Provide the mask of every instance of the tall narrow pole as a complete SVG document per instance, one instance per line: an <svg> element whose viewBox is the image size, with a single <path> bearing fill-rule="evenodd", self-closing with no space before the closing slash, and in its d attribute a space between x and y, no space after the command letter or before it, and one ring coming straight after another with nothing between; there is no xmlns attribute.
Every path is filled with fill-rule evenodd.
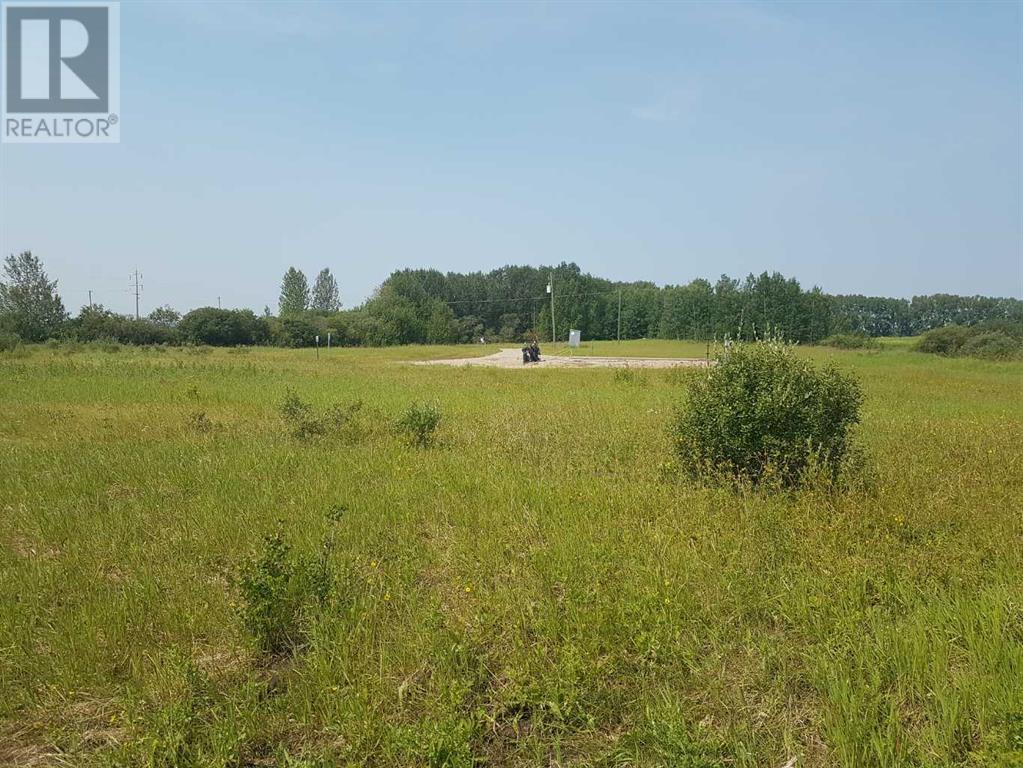
<svg viewBox="0 0 1023 768"><path fill-rule="evenodd" d="M134 288L135 301L136 309L135 307L136 320L140 319L139 305L140 293L142 287L139 282L141 276L137 269L132 276L134 283L133 290Z"/></svg>
<svg viewBox="0 0 1023 768"><path fill-rule="evenodd" d="M617 335L617 339L620 344L621 338L621 321L622 299L622 291L623 290L619 289L618 294L618 314Z"/></svg>
<svg viewBox="0 0 1023 768"><path fill-rule="evenodd" d="M93 308L92 293L92 292L91 288L88 292L89 299L88 302L90 310Z"/></svg>
<svg viewBox="0 0 1023 768"><path fill-rule="evenodd" d="M553 281L553 272L551 272L548 288L551 298L551 315L552 337L552 344L556 343L555 316L554 290Z"/></svg>

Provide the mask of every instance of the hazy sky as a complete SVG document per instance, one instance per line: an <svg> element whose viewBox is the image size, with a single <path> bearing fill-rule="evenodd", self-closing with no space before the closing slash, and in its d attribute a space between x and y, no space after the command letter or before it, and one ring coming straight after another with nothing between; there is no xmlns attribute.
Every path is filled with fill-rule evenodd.
<svg viewBox="0 0 1023 768"><path fill-rule="evenodd" d="M361 302L394 268L427 266L445 270L487 270L504 264L572 261L601 276L671 283L775 269L831 292L906 296L936 292L1023 296L1023 71L1021 3L686 3L369 4L236 2L141 2L122 2L122 142L111 146L3 145L0 149L0 251L32 250L42 258L74 312L94 289L94 299L118 311L133 309L127 277L136 266L144 274L143 312L166 302L180 309L204 305L276 307L280 276L292 264L312 275L325 265L336 272L346 307Z"/></svg>

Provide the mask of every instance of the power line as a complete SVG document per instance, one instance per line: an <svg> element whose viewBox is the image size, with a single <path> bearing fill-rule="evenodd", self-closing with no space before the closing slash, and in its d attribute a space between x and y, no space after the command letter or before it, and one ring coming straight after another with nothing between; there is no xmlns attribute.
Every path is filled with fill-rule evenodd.
<svg viewBox="0 0 1023 768"><path fill-rule="evenodd" d="M446 301L442 300L440 302L448 305L465 304L503 303L507 303L529 301L543 301L546 297L525 297L501 299L473 299Z"/></svg>

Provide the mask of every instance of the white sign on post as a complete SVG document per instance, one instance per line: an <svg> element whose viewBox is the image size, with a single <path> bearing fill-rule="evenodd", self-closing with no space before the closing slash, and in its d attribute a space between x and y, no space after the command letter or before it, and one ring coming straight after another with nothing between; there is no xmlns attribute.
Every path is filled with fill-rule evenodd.
<svg viewBox="0 0 1023 768"><path fill-rule="evenodd" d="M580 346L581 340L581 330L570 330L569 340L568 343L570 347L577 348Z"/></svg>

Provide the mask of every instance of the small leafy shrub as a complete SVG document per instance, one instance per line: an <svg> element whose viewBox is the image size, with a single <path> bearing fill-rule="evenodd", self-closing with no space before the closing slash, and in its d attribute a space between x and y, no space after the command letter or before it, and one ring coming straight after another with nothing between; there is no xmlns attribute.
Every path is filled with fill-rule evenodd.
<svg viewBox="0 0 1023 768"><path fill-rule="evenodd" d="M349 403L337 403L331 406L323 413L317 413L311 405L302 400L293 390L288 389L280 408L281 415L293 437L304 439L322 436L343 437L350 440L361 438L367 430L363 416L363 403L357 400Z"/></svg>
<svg viewBox="0 0 1023 768"><path fill-rule="evenodd" d="M0 331L0 352L12 352L19 348L21 341L20 337L16 334L12 332Z"/></svg>
<svg viewBox="0 0 1023 768"><path fill-rule="evenodd" d="M674 420L673 436L681 466L694 476L708 476L755 483L770 481L786 487L802 484L813 474L834 482L855 456L850 431L858 421L862 397L858 382L830 367L818 369L780 342L737 343L723 352L714 365L692 380L687 398Z"/></svg>
<svg viewBox="0 0 1023 768"><path fill-rule="evenodd" d="M348 506L343 503L335 503L327 512L327 519L333 523L340 523L344 518L348 511Z"/></svg>
<svg viewBox="0 0 1023 768"><path fill-rule="evenodd" d="M301 557L295 554L290 544L278 532L264 540L263 551L243 566L239 581L242 600L241 614L244 625L256 641L263 653L273 656L290 655L306 643L309 616L326 603L332 589L332 578L328 564L326 547L319 558Z"/></svg>
<svg viewBox="0 0 1023 768"><path fill-rule="evenodd" d="M880 342L876 339L865 334L859 333L851 333L849 334L836 334L823 339L820 343L821 345L841 349L880 349Z"/></svg>
<svg viewBox="0 0 1023 768"><path fill-rule="evenodd" d="M1023 343L1000 331L990 331L976 334L967 340L962 346L961 353L966 356L996 360L1009 360L1023 356Z"/></svg>
<svg viewBox="0 0 1023 768"><path fill-rule="evenodd" d="M435 434L441 420L441 412L436 406L428 404L411 403L397 421L397 429L414 447L425 448L431 446L435 441Z"/></svg>
<svg viewBox="0 0 1023 768"><path fill-rule="evenodd" d="M46 348L51 351L56 351L60 349L60 343L57 339L51 338L45 342Z"/></svg>
<svg viewBox="0 0 1023 768"><path fill-rule="evenodd" d="M280 407L281 416L290 429L293 436L299 438L306 438L323 433L323 428L319 421L314 415L311 406L300 398L294 390L288 389Z"/></svg>

